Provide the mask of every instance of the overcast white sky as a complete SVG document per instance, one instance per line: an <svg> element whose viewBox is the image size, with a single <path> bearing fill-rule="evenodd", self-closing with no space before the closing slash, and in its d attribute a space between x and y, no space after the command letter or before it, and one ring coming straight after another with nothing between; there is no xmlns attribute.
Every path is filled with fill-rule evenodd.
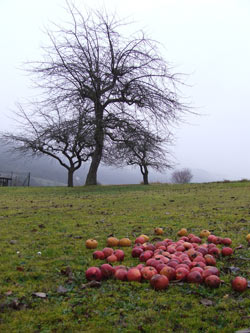
<svg viewBox="0 0 250 333"><path fill-rule="evenodd" d="M160 42L164 47L164 57L175 67L175 71L189 74L185 82L191 86L183 88L184 95L188 97L196 112L200 113L199 117L190 116L186 118L187 123L175 130L176 144L173 150L179 167L186 167L206 170L214 174L221 174L225 178L235 179L250 178L250 68L250 0L244 0L115 0L76 0L76 3L86 4L90 8L97 8L104 5L107 11L117 12L120 18L126 17L137 22L132 30L142 28L154 39ZM14 106L16 101L20 101L31 94L29 78L21 71L23 61L32 60L37 60L41 54L40 46L44 44L46 39L43 30L44 26L49 26L50 21L61 22L65 19L64 0L0 0L0 39L1 43L0 64L0 89L1 93L0 106L0 131L10 129L13 125L13 121L9 119L10 111Z"/></svg>

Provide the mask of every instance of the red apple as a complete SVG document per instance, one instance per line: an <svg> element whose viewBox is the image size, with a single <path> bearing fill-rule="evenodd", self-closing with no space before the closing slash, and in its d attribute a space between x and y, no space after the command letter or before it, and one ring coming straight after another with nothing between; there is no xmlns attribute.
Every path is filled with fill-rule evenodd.
<svg viewBox="0 0 250 333"><path fill-rule="evenodd" d="M233 252L232 248L228 247L223 247L221 251L221 254L224 256L229 256L233 254Z"/></svg>
<svg viewBox="0 0 250 333"><path fill-rule="evenodd" d="M145 252L141 253L140 257L139 255L139 260L143 262L145 262L153 256L153 251L146 250Z"/></svg>
<svg viewBox="0 0 250 333"><path fill-rule="evenodd" d="M179 245L176 247L176 251L184 252L186 250L184 246L183 245Z"/></svg>
<svg viewBox="0 0 250 333"><path fill-rule="evenodd" d="M117 257L118 261L123 261L125 256L124 251L119 249L118 249L114 251L114 255Z"/></svg>
<svg viewBox="0 0 250 333"><path fill-rule="evenodd" d="M145 268L145 265L141 263L142 264L139 264L135 267L137 268L141 271L144 266Z"/></svg>
<svg viewBox="0 0 250 333"><path fill-rule="evenodd" d="M190 271L190 267L188 265L181 263L182 264L178 264L176 267L176 271L178 268L182 268L180 267L187 269L189 271Z"/></svg>
<svg viewBox="0 0 250 333"><path fill-rule="evenodd" d="M201 261L197 262L192 262L191 266L192 268L195 267L201 267L203 270L205 266L206 268L206 264L203 262L199 262Z"/></svg>
<svg viewBox="0 0 250 333"><path fill-rule="evenodd" d="M201 262L205 264L206 262L206 261L203 256L198 256L194 258L193 262Z"/></svg>
<svg viewBox="0 0 250 333"><path fill-rule="evenodd" d="M207 239L208 242L210 243L214 243L215 244L217 240L217 237L214 235L210 234Z"/></svg>
<svg viewBox="0 0 250 333"><path fill-rule="evenodd" d="M215 275L219 276L220 274L220 273L217 267L213 266L206 266L205 265L204 270L210 269L209 270L213 272L213 275Z"/></svg>
<svg viewBox="0 0 250 333"><path fill-rule="evenodd" d="M201 267L194 267L191 269L191 273L193 271L197 271L201 274L203 274L203 270L204 271Z"/></svg>
<svg viewBox="0 0 250 333"><path fill-rule="evenodd" d="M207 269L203 271L202 274L204 281L208 276L212 275L215 275L213 271L209 269Z"/></svg>
<svg viewBox="0 0 250 333"><path fill-rule="evenodd" d="M186 250L188 250L193 248L193 244L192 244L188 242L184 242L182 245L184 246Z"/></svg>
<svg viewBox="0 0 250 333"><path fill-rule="evenodd" d="M225 245L229 246L230 245L232 244L232 240L229 238L223 238L222 240L222 244Z"/></svg>
<svg viewBox="0 0 250 333"><path fill-rule="evenodd" d="M184 240L182 241L186 242L190 239L186 236L182 236L179 240Z"/></svg>
<svg viewBox="0 0 250 333"><path fill-rule="evenodd" d="M167 264L167 266L173 267L175 270L178 265L180 263L178 261L173 259L174 260L170 260Z"/></svg>
<svg viewBox="0 0 250 333"><path fill-rule="evenodd" d="M134 247L136 248L133 248L132 253L132 257L136 258L137 257L138 257L144 252L142 248L138 247Z"/></svg>
<svg viewBox="0 0 250 333"><path fill-rule="evenodd" d="M156 267L159 263L160 262L154 259L155 258L151 258L147 260L146 263L147 266L152 266L156 268Z"/></svg>
<svg viewBox="0 0 250 333"><path fill-rule="evenodd" d="M101 270L97 267L91 267L87 269L85 273L87 280L91 281L92 280L100 281L102 278L102 274Z"/></svg>
<svg viewBox="0 0 250 333"><path fill-rule="evenodd" d="M220 278L216 275L208 275L210 276L206 277L205 282L206 285L210 287L215 288L219 287L219 286L221 282Z"/></svg>
<svg viewBox="0 0 250 333"><path fill-rule="evenodd" d="M111 255L106 258L107 262L111 263L119 261L118 260L118 258L113 254Z"/></svg>
<svg viewBox="0 0 250 333"><path fill-rule="evenodd" d="M247 280L244 277L238 276L234 278L232 282L232 288L236 291L242 292L247 289L248 284Z"/></svg>
<svg viewBox="0 0 250 333"><path fill-rule="evenodd" d="M123 269L127 270L127 267L123 265L119 265L117 266L113 266L113 268L115 272L119 269ZM111 267L112 267L112 266L111 265Z"/></svg>
<svg viewBox="0 0 250 333"><path fill-rule="evenodd" d="M153 267L151 266L147 266L143 268L142 267L141 273L142 277L146 280L150 280L152 277L153 276L156 274L157 274L157 270Z"/></svg>
<svg viewBox="0 0 250 333"><path fill-rule="evenodd" d="M172 245L171 245L167 247L167 251L171 254L175 253L176 251L175 247Z"/></svg>
<svg viewBox="0 0 250 333"><path fill-rule="evenodd" d="M144 244L145 242L145 238L140 236L141 237L137 237L135 240L135 243L138 244Z"/></svg>
<svg viewBox="0 0 250 333"><path fill-rule="evenodd" d="M130 281L137 281L137 282L141 281L141 276L142 278L140 270L138 268L132 267L134 268L130 268L127 273L127 280Z"/></svg>
<svg viewBox="0 0 250 333"><path fill-rule="evenodd" d="M100 269L102 273L104 279L105 278L109 278L114 275L115 271L115 268L108 264L104 264L100 266Z"/></svg>
<svg viewBox="0 0 250 333"><path fill-rule="evenodd" d="M156 269L159 274L161 270L165 267L166 267L166 264L162 263L158 263L155 268L156 268Z"/></svg>
<svg viewBox="0 0 250 333"><path fill-rule="evenodd" d="M111 255L113 254L114 250L111 248L107 247L102 250L102 251L104 254L105 258L106 258Z"/></svg>
<svg viewBox="0 0 250 333"><path fill-rule="evenodd" d="M193 236L190 240L191 243L195 243L200 244L201 243L201 239L199 237L195 236Z"/></svg>
<svg viewBox="0 0 250 333"><path fill-rule="evenodd" d="M169 284L169 280L168 279L165 275L157 274L153 276L150 281L151 286L156 290L162 290L167 288Z"/></svg>
<svg viewBox="0 0 250 333"><path fill-rule="evenodd" d="M208 252L208 250L204 247L198 247L197 250L197 252L200 252L204 257Z"/></svg>
<svg viewBox="0 0 250 333"><path fill-rule="evenodd" d="M198 256L199 255L201 254L195 250L196 249L191 248L186 251L188 252L186 252L190 259L192 260Z"/></svg>
<svg viewBox="0 0 250 333"><path fill-rule="evenodd" d="M208 250L208 254L214 255L215 256L219 256L220 252L220 249L215 246L216 247L213 247Z"/></svg>
<svg viewBox="0 0 250 333"><path fill-rule="evenodd" d="M103 252L101 251L96 251L94 252L93 253L93 257L94 259L98 259L103 260L105 257Z"/></svg>
<svg viewBox="0 0 250 333"><path fill-rule="evenodd" d="M191 271L187 276L187 278L186 276L188 282L191 283L201 283L203 280L202 274L200 272L196 271Z"/></svg>
<svg viewBox="0 0 250 333"><path fill-rule="evenodd" d="M212 248L216 247L216 245L212 243L209 243L207 246L208 250Z"/></svg>
<svg viewBox="0 0 250 333"><path fill-rule="evenodd" d="M146 244L145 249L145 250L149 250L154 251L155 250L155 246L153 244L150 243Z"/></svg>
<svg viewBox="0 0 250 333"><path fill-rule="evenodd" d="M206 254L204 257L207 265L211 266L215 266L216 264L216 259L210 254Z"/></svg>
<svg viewBox="0 0 250 333"><path fill-rule="evenodd" d="M163 241L159 241L155 243L155 248L157 249L162 246L166 247L166 243Z"/></svg>
<svg viewBox="0 0 250 333"><path fill-rule="evenodd" d="M174 280L176 277L176 272L174 268L169 266L165 266L160 272L161 275L166 275L164 276L168 277L169 280Z"/></svg>
<svg viewBox="0 0 250 333"><path fill-rule="evenodd" d="M189 270L186 269L181 267L182 268L176 269L176 280L185 280L188 274L189 274Z"/></svg>
<svg viewBox="0 0 250 333"><path fill-rule="evenodd" d="M116 271L114 275L115 278L122 281L126 281L127 279L127 270L122 268L121 268L117 270Z"/></svg>
<svg viewBox="0 0 250 333"><path fill-rule="evenodd" d="M162 259L161 257L160 262L164 262L162 263L166 264L171 260L169 258L162 256Z"/></svg>
<svg viewBox="0 0 250 333"><path fill-rule="evenodd" d="M184 260L180 263L185 264L190 268L191 266L192 268L192 262L188 259L186 260Z"/></svg>

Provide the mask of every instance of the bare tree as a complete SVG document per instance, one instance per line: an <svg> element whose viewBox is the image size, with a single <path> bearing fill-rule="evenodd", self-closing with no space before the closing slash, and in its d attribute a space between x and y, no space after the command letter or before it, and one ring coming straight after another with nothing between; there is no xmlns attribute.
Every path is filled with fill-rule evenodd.
<svg viewBox="0 0 250 333"><path fill-rule="evenodd" d="M143 177L143 181L144 185L148 185L149 183L148 179L149 167L158 171L162 171L167 168L171 168L172 166L168 158L169 154L164 146L164 142L170 144L170 134L167 139L163 139L155 134L152 133L147 129L141 126L138 123L134 124L128 123L123 125L122 128L118 128L117 131L113 131L112 134L108 133L108 135L112 140L105 150L104 157L104 162L110 165L122 166L126 165L139 166L141 172Z"/></svg>
<svg viewBox="0 0 250 333"><path fill-rule="evenodd" d="M177 121L182 113L188 109L179 100L175 84L179 83L176 75L170 73L169 68L165 60L161 57L157 48L157 43L147 38L142 31L128 38L121 36L120 29L124 26L123 22L99 12L92 12L86 17L73 4L68 4L68 11L71 16L71 24L67 27L57 27L57 31L49 32L50 46L44 48L45 56L43 61L29 64L29 69L35 76L39 87L44 89L45 97L42 102L46 105L55 104L59 106L71 104L76 105L88 101L92 106L92 116L94 120L94 135L95 147L86 181L87 186L97 184L97 171L102 158L105 140L105 134L109 119L131 118L150 121L155 127L165 126L171 121Z"/></svg>
<svg viewBox="0 0 250 333"><path fill-rule="evenodd" d="M73 175L76 170L80 168L83 162L87 161L93 152L93 125L90 119L86 119L86 112L79 111L79 112L74 111L70 118L69 110L65 113L54 106L54 109L49 111L38 109L33 114L25 112L23 108L19 104L19 110L16 114L22 126L22 130L18 134L8 133L4 133L1 138L6 142L11 145L12 149L23 154L40 155L45 154L58 161L68 172L68 186L73 187Z"/></svg>
<svg viewBox="0 0 250 333"><path fill-rule="evenodd" d="M187 169L177 170L172 173L172 182L175 183L180 184L189 183L191 180L193 176L190 170L186 168Z"/></svg>

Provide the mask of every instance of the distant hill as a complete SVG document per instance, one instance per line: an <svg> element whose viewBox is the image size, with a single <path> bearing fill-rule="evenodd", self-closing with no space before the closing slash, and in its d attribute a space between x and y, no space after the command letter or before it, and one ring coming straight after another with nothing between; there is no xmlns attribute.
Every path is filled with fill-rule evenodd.
<svg viewBox="0 0 250 333"><path fill-rule="evenodd" d="M45 156L39 158L35 157L35 158L24 156L20 156L19 154L11 153L8 148L0 145L0 173L5 172L9 173L13 172L26 174L30 171L31 175L31 186L64 186L67 182L67 171L56 161ZM133 168L129 167L123 168L117 168L101 166L98 175L98 180L102 185L113 184L137 184L142 181L142 177L139 168ZM202 183L203 182L210 182L220 180L227 178L222 175L211 174L205 170L197 169L190 169L193 175L192 182ZM149 177L149 182L160 182L165 183L170 182L172 170L168 170L164 173L158 173L150 170ZM74 185L82 185L84 184L88 169L88 165L85 163L82 168L75 173Z"/></svg>

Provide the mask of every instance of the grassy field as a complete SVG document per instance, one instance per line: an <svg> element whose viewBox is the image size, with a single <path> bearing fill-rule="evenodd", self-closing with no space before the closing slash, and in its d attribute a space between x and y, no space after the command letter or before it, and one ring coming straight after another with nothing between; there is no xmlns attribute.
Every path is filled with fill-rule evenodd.
<svg viewBox="0 0 250 333"><path fill-rule="evenodd" d="M225 183L174 185L161 185L107 186L68 188L0 188L0 332L108 332L212 332L231 332L250 327L250 289L241 294L232 290L230 283L233 276L241 275L250 280L250 256L245 237L250 231L250 182L231 182ZM225 282L219 289L210 289L202 285L197 286L185 283L171 284L167 290L159 292L153 291L148 282L132 283L111 280L103 281L100 288L82 288L86 281L84 272L90 266L103 263L92 259L92 250L85 249L85 239L96 238L99 243L98 249L102 249L106 244L106 239L110 234L119 238L128 237L134 242L135 237L143 233L154 239L154 227L162 227L166 231L162 239L168 237L177 240L176 233L183 226L190 232L197 234L203 229L208 229L219 236L232 238L234 248L240 244L244 247L236 251L232 257L219 260L220 276ZM125 266L138 265L138 260L131 257L131 248L126 248ZM39 292L47 295L34 295Z"/></svg>

